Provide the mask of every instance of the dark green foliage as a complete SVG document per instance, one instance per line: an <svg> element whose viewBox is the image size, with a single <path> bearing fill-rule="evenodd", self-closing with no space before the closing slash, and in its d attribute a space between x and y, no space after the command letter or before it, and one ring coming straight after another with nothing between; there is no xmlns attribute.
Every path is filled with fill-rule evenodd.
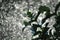
<svg viewBox="0 0 60 40"><path fill-rule="evenodd" d="M40 8L40 11L44 12L43 11L47 11L47 13L46 13L46 18L45 18L42 20L43 21L43 24L45 22L46 19L51 17L51 16L56 15L56 14L60 5L60 3L58 4L57 5L55 9L55 13L52 14L50 14L50 11L49 8L46 7L44 8L44 7L42 7ZM60 37L60 32L59 31L60 31L60 13L58 13L59 16L56 16L56 21L58 22L55 25L54 27L55 27L56 30L56 32L54 36L57 37L52 39L52 40L56 40L56 38L59 39L58 37ZM46 27L46 28L43 28L44 30L42 31L42 33L40 32L40 34L42 34L40 35L39 38L36 39L36 40L38 40L42 38L42 40L47 40L48 39L48 40L51 40L51 39L49 38L51 35L49 36L46 33L47 32L48 28ZM46 25L47 26L47 25ZM41 35L42 35L42 36ZM53 36L52 36L53 37ZM49 38L49 39L48 38ZM35 39L34 39L35 40Z"/></svg>
<svg viewBox="0 0 60 40"><path fill-rule="evenodd" d="M44 6L40 6L39 9L40 13L41 13L45 12L43 11L50 12L50 9L48 7Z"/></svg>
<svg viewBox="0 0 60 40"><path fill-rule="evenodd" d="M48 35L46 33L48 29L47 27L43 28L41 28L41 25L37 25L39 24L35 25L37 24L33 24L33 26L32 26L34 33L35 31L34 36L38 34L40 34L39 38L33 39L31 40L38 40L42 38L42 39L46 39ZM42 14L45 10L46 12L46 18L42 21L45 21L48 17L49 19L50 14L51 16L50 12L50 9L48 7L44 6L40 6L39 9L38 13L34 20L31 20L30 23L36 21L37 21L37 19L41 12ZM32 16L31 12L27 12L28 17L32 18ZM38 26L39 27L42 29L42 33L41 31L36 31ZM28 26L28 23L24 22L26 26L27 24ZM47 22L46 27L48 24Z"/></svg>
<svg viewBox="0 0 60 40"><path fill-rule="evenodd" d="M24 22L24 23L26 27L29 23L25 21Z"/></svg>
<svg viewBox="0 0 60 40"><path fill-rule="evenodd" d="M51 16L49 7L43 6L42 5L39 9L39 13L44 13L42 12L46 11L46 15L45 13L46 17L42 20L42 23L44 23L46 19L50 17Z"/></svg>
<svg viewBox="0 0 60 40"><path fill-rule="evenodd" d="M55 12L56 14L60 6L60 2L56 5L55 10Z"/></svg>
<svg viewBox="0 0 60 40"><path fill-rule="evenodd" d="M50 9L48 7L44 6L40 6L39 9L38 13L35 19L36 21L37 19L41 12L42 14L45 10L46 12L46 14L45 14L47 17L45 19L49 17L50 15Z"/></svg>
<svg viewBox="0 0 60 40"><path fill-rule="evenodd" d="M60 16L60 12L59 11L57 15Z"/></svg>
<svg viewBox="0 0 60 40"><path fill-rule="evenodd" d="M27 12L28 17L31 18L31 21L33 17L31 12ZM26 26L31 23L24 21L25 26Z"/></svg>
<svg viewBox="0 0 60 40"><path fill-rule="evenodd" d="M56 24L54 26L56 30L55 34L54 35L48 35L47 32L49 28L47 26L48 24L48 23L45 25L46 27L42 28L42 26L38 24L33 24L32 29L35 33L34 33L33 37L34 36L39 34L39 37L31 40L40 40L38 39L45 40L57 40L55 39L59 37L60 37L60 31L59 33L60 29L60 14L59 12L57 16L57 13L58 9L60 6L60 2L56 5L55 10L55 11L52 15L50 12L50 8L45 6L40 6L39 9L38 13L34 20L32 20L27 23L25 21L25 25L28 25L29 23L29 25L33 22L37 22L37 19L41 12L42 14L45 10L46 11L46 15L45 13L46 17L42 20L42 25L46 20L46 19L50 18L50 17L55 15L56 17ZM27 12L28 17L32 18L33 17L31 12ZM36 31L39 26L42 30L43 31ZM51 39L50 38L50 37L54 37ZM49 33L51 34L51 32ZM54 38L55 36L56 38ZM51 30L50 29L50 31L51 31Z"/></svg>
<svg viewBox="0 0 60 40"><path fill-rule="evenodd" d="M31 12L27 12L28 17L32 18L32 13Z"/></svg>
<svg viewBox="0 0 60 40"><path fill-rule="evenodd" d="M41 25L37 25L39 24L35 25L37 24L33 24L33 26L32 26L34 33L35 31L34 36L38 34L40 34L39 38L33 39L31 40L36 40L41 39L41 38L46 39L47 35L48 36L46 33L48 29L47 27L45 28L41 28ZM50 9L48 7L44 6L40 6L39 9L39 11L35 19L30 21L30 23L36 21L37 21L37 19L41 12L42 14L45 10L46 12L46 16L47 16L45 20L44 21L47 19L50 14ZM32 16L31 12L27 12L28 17L32 18ZM36 31L38 26L39 27L42 29L42 33L41 31ZM24 21L25 25L29 25L27 24L29 23L25 22ZM46 27L48 24L47 22ZM45 38L44 38L44 37L45 37Z"/></svg>

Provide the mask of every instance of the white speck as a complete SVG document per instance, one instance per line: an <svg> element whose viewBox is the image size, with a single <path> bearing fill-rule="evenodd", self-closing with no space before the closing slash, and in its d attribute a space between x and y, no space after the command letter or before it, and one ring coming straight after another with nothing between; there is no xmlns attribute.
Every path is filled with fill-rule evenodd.
<svg viewBox="0 0 60 40"><path fill-rule="evenodd" d="M39 35L38 35L37 35L32 38L34 39L39 37Z"/></svg>
<svg viewBox="0 0 60 40"><path fill-rule="evenodd" d="M43 14L46 14L46 11L44 11Z"/></svg>
<svg viewBox="0 0 60 40"><path fill-rule="evenodd" d="M18 9L20 8L18 4L15 4L15 8Z"/></svg>
<svg viewBox="0 0 60 40"><path fill-rule="evenodd" d="M43 30L39 27L38 26L37 31L41 31Z"/></svg>
<svg viewBox="0 0 60 40"><path fill-rule="evenodd" d="M35 12L38 13L38 11Z"/></svg>
<svg viewBox="0 0 60 40"><path fill-rule="evenodd" d="M56 40L58 40L57 38Z"/></svg>

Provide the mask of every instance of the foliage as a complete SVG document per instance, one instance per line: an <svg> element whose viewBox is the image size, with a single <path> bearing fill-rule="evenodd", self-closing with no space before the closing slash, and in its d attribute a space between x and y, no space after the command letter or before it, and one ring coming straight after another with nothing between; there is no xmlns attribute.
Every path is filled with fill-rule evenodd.
<svg viewBox="0 0 60 40"><path fill-rule="evenodd" d="M55 8L55 13L52 13L51 15L49 7L46 6L40 6L38 10L39 10L37 15L34 20L32 20L34 18L33 13L30 12L28 10L27 15L30 18L32 19L29 22L24 21L25 26L31 25L32 26L32 30L35 33L33 34L33 38L34 36L39 34L39 37L34 39L32 38L32 40L39 40L40 38L41 40L56 40L57 39L60 40L59 37L60 37L60 12L58 12L58 15L57 12L60 6L60 3L57 4L56 8ZM0 24L1 31L0 32L1 35L0 35L0 39L3 40L4 38L7 38L6 40L9 40L9 39L11 40L10 38L12 38L13 36L12 36L13 31L12 30L13 30L13 27L12 26L13 26L13 22L12 22L12 24L10 23L10 21L12 21L12 20L11 20L10 19L8 20L9 22L8 23L6 22L6 15L8 17L8 14L7 13L9 13L9 15L12 15L12 13L10 13L10 12L15 10L15 7L13 6L14 5L14 2L19 1L19 0L4 0L0 3L1 5L0 5L0 13L1 15L0 15L0 21L2 22ZM47 31L51 28L47 27L47 26L49 23L46 23L45 27L42 27L42 25L45 23L46 20L51 18L49 18L55 15L56 17L55 19L56 19L56 24L53 25L53 27L55 28L56 32L54 33L54 35L52 35L52 33L51 34L52 28L49 33L50 35L49 36ZM32 24L32 22L37 22L38 17L39 17L40 13L43 13L44 11L46 11L46 14L45 13L46 17L42 20L42 25L39 25L39 24L33 24L33 25L31 25ZM40 30L39 31L37 31L37 28L40 28ZM22 29L24 31L24 29L27 27L25 27ZM18 23L16 22L15 26ZM14 20L13 21L15 21L15 19L13 18ZM9 26L9 29L8 26ZM52 39L51 39L52 36ZM4 24L4 23L6 23ZM5 35L5 34L7 34ZM16 36L14 35L14 36ZM10 20L10 21L9 21ZM11 27L10 26L11 26ZM17 28L18 29L18 28ZM8 30L7 30L8 29ZM12 30L11 30L12 29ZM18 30L17 31L18 31ZM19 30L20 31L20 30ZM42 30L42 31L41 31ZM8 38L7 38L8 37Z"/></svg>
<svg viewBox="0 0 60 40"><path fill-rule="evenodd" d="M56 25L55 23L53 27L56 29L56 33L55 31L54 35L48 35L47 30L48 32L49 27L48 26L47 28L48 23L45 25L46 27L42 28L42 25L36 24L32 24L34 25L32 27L34 32L35 32L33 36L33 37L38 34L39 34L39 37L35 39L31 39L34 40L40 40L38 39L45 40L51 40L50 37L52 37L52 40L54 40L58 39L59 40L58 36L59 37L60 37L59 32L60 34L59 30L60 32L59 28L60 30L60 14L59 12L57 16L57 13L58 9L60 5L58 3L57 5L59 5L59 6L56 6L55 11L55 13L51 14L50 11L49 7L44 6L40 6L39 9L38 13L36 17L32 22L32 20L30 21L31 23L35 21L36 23L37 21L38 16L39 18L40 13L44 13L42 12L46 11L46 15L45 13L46 17L42 20L42 24L47 20L45 19L47 19L55 15L56 16L55 20L56 18ZM28 14L27 13L28 17L32 18L30 17L32 17L32 13L31 12L27 12ZM40 27L42 31L36 31L38 27ZM58 8L57 9L57 7L58 7ZM51 34L51 33L50 32L50 34ZM55 38L54 39L54 37L55 37Z"/></svg>

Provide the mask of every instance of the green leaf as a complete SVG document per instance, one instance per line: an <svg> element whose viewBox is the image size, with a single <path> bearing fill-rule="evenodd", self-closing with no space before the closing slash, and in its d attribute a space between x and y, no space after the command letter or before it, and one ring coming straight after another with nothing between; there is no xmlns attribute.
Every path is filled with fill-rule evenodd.
<svg viewBox="0 0 60 40"><path fill-rule="evenodd" d="M50 9L48 7L44 6L40 6L39 9L40 13L43 13L45 11L50 12Z"/></svg>
<svg viewBox="0 0 60 40"><path fill-rule="evenodd" d="M60 12L59 11L57 15L60 16Z"/></svg>
<svg viewBox="0 0 60 40"><path fill-rule="evenodd" d="M28 22L24 21L25 26L29 25L28 24Z"/></svg>
<svg viewBox="0 0 60 40"><path fill-rule="evenodd" d="M30 17L32 17L32 13L31 12L27 12L28 17L32 18Z"/></svg>

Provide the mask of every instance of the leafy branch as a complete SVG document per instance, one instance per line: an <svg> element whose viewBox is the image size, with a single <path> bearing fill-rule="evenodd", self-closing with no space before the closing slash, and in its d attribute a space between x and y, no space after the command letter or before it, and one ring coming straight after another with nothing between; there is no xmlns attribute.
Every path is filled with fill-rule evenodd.
<svg viewBox="0 0 60 40"><path fill-rule="evenodd" d="M34 18L33 17L31 12L27 12L28 17L32 18L30 19L32 20L30 21L27 23L25 22L26 27L27 25L31 25L32 22L37 22L37 18L39 17L40 13L44 13L42 12L46 11L46 15L45 13L46 17L42 20L42 25L45 21L45 20L55 15L56 15L57 21L59 22L60 23L60 21L59 21L58 20L60 20L60 19L59 16L60 18L60 13L58 13L59 15L58 17L57 13L58 9L60 6L60 2L56 5L55 10L56 11L52 14L50 13L50 9L48 7L44 6L40 6L39 9L38 13L34 20L31 19ZM46 33L49 28L47 27L48 23L47 23L45 28L41 28L42 26L38 24L33 24L32 29L33 27L33 31L36 33L32 36L34 36L38 34L40 34L38 38L34 39L31 40L36 40L40 39L47 40L45 39L49 37ZM42 33L41 31L36 31L38 26L39 27L42 29ZM57 31L58 31L56 27L55 27ZM24 29L27 27L23 28ZM55 26L56 26L56 25L55 24ZM58 34L57 33L57 35L58 35Z"/></svg>

